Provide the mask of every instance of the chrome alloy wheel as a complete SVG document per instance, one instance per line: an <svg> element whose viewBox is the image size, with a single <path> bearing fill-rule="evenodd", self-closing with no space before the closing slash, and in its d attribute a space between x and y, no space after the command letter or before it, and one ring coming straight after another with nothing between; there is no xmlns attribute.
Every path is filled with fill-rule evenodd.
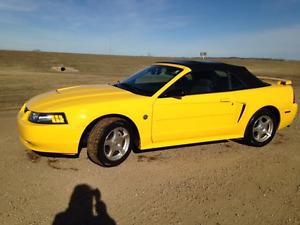
<svg viewBox="0 0 300 225"><path fill-rule="evenodd" d="M114 161L121 159L127 152L129 150L130 144L130 136L129 132L126 128L122 127L118 127L107 133L109 134L105 137L104 146L104 153L107 159Z"/></svg>
<svg viewBox="0 0 300 225"><path fill-rule="evenodd" d="M269 139L272 135L274 127L274 123L271 117L267 115L262 115L254 122L253 131L253 135L254 139L258 142L264 142Z"/></svg>

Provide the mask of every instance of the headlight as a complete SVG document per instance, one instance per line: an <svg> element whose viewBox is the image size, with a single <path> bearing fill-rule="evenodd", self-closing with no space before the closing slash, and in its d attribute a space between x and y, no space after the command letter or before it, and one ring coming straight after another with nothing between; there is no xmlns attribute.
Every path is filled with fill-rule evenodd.
<svg viewBox="0 0 300 225"><path fill-rule="evenodd" d="M67 124L67 122L66 117L64 113L43 113L31 112L29 117L29 121L34 123L49 124Z"/></svg>

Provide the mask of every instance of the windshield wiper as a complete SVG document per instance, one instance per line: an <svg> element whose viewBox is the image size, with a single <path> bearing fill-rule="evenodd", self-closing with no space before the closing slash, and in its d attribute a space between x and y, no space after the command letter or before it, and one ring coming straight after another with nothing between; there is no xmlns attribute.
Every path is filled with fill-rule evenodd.
<svg viewBox="0 0 300 225"><path fill-rule="evenodd" d="M126 83L121 83L118 81L117 83L112 86L119 87L120 88L134 93L134 90L132 86Z"/></svg>

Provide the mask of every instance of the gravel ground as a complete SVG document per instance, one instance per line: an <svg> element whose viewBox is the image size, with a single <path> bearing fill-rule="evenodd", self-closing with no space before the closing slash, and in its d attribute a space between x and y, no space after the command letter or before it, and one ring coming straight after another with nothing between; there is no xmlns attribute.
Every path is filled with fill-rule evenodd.
<svg viewBox="0 0 300 225"><path fill-rule="evenodd" d="M124 163L114 168L102 168L89 161L85 149L78 158L54 157L42 157L26 150L18 141L16 127L16 111L1 112L0 123L0 146L1 156L0 167L1 171L0 182L0 219L2 225L31 224L74 224L73 219L77 221L93 221L96 225L107 224L184 224L193 225L206 224L221 225L241 224L245 225L262 224L300 224L300 182L299 119L289 128L278 132L272 143L261 149L253 148L231 141L216 143L208 143L191 146L136 154L132 153Z"/></svg>
<svg viewBox="0 0 300 225"><path fill-rule="evenodd" d="M16 125L17 108L27 99L39 93L60 87L83 84L114 82L155 61L162 61L162 59L149 57L101 56L93 55L0 51L0 125L0 150L1 154L0 165L0 225L114 225L151 225L155 224L170 225L180 224L189 225L231 225L235 224L248 225L300 225L300 122L299 115L291 127L278 132L273 141L262 149L245 146L233 141L200 144L192 146L155 151L149 151L137 154L132 153L124 163L115 168L104 168L92 163L87 157L86 150L82 151L78 158L66 157L43 157L28 151L19 143ZM300 62L292 61L228 59L226 62L245 65L257 74L287 78L292 78L297 91L296 100L300 103ZM50 71L51 66L62 64L79 69L78 73L57 73Z"/></svg>

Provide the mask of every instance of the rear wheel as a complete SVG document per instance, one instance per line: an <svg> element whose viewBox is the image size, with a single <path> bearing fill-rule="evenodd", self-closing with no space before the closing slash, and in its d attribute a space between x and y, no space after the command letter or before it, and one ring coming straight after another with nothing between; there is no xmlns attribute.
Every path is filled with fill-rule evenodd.
<svg viewBox="0 0 300 225"><path fill-rule="evenodd" d="M244 138L245 143L249 145L257 147L261 147L269 143L273 138L276 132L277 127L277 123L276 118L272 112L273 111L271 111L267 109L261 109L253 115L253 116L250 120L247 126Z"/></svg>
<svg viewBox="0 0 300 225"><path fill-rule="evenodd" d="M114 117L112 118L106 118L100 121L95 125L90 134L88 140L87 150L89 158L94 162L99 165L107 167L115 166L120 164L127 158L130 153L131 149L131 139L132 135L131 129L128 123L123 119Z"/></svg>

